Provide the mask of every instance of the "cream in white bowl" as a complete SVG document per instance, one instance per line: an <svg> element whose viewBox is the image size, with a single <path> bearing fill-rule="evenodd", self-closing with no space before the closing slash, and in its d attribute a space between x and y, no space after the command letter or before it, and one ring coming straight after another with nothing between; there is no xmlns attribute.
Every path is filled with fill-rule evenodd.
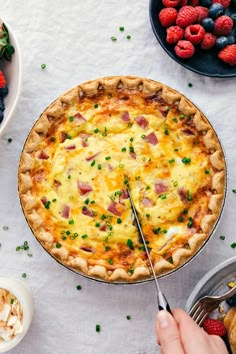
<svg viewBox="0 0 236 354"><path fill-rule="evenodd" d="M18 102L21 93L22 81L22 59L19 45L16 37L11 27L4 19L0 18L0 24L4 23L8 29L10 41L11 45L14 47L15 51L10 62L9 62L1 58L0 65L0 70L2 70L6 78L7 84L9 91L7 95L4 99L5 108L3 121L0 124L0 136L2 135L12 118Z"/></svg>
<svg viewBox="0 0 236 354"><path fill-rule="evenodd" d="M32 296L28 288L21 282L17 280L10 278L0 278L0 288L6 291L0 291L0 305L1 309L0 314L0 353L5 353L13 348L23 339L27 332L31 324L33 315L33 305ZM3 304L3 302L6 298L6 305Z"/></svg>

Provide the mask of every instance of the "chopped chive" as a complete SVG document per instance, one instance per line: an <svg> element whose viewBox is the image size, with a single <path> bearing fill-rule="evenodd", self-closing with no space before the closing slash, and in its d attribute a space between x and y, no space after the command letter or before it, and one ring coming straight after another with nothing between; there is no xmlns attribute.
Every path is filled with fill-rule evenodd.
<svg viewBox="0 0 236 354"><path fill-rule="evenodd" d="M69 220L68 224L72 224L70 225L74 224L74 220L72 219L70 220Z"/></svg>
<svg viewBox="0 0 236 354"><path fill-rule="evenodd" d="M8 143L11 143L12 142L12 138L8 138Z"/></svg>
<svg viewBox="0 0 236 354"><path fill-rule="evenodd" d="M26 278L27 276L26 272L25 274L24 272L22 275L22 278Z"/></svg>
<svg viewBox="0 0 236 354"><path fill-rule="evenodd" d="M56 248L61 248L62 245L59 243L57 243L56 246Z"/></svg>
<svg viewBox="0 0 236 354"><path fill-rule="evenodd" d="M90 165L92 167L95 165L95 161L94 159Z"/></svg>
<svg viewBox="0 0 236 354"><path fill-rule="evenodd" d="M130 37L132 36L128 35L125 37L129 40L132 38Z"/></svg>
<svg viewBox="0 0 236 354"><path fill-rule="evenodd" d="M52 201L52 202L56 202L57 200L55 197Z"/></svg>
<svg viewBox="0 0 236 354"><path fill-rule="evenodd" d="M186 210L185 208L183 211L183 214L187 214L188 212L187 208Z"/></svg>
<svg viewBox="0 0 236 354"><path fill-rule="evenodd" d="M56 140L56 138L55 137L51 137L50 140L51 142L55 142Z"/></svg>
<svg viewBox="0 0 236 354"><path fill-rule="evenodd" d="M99 163L97 167L100 171L102 169L102 165L100 164Z"/></svg>
<svg viewBox="0 0 236 354"><path fill-rule="evenodd" d="M44 69L46 68L46 64L41 64L41 69L45 70Z"/></svg>
<svg viewBox="0 0 236 354"><path fill-rule="evenodd" d="M236 243L235 242L231 244L231 248L236 248Z"/></svg>
<svg viewBox="0 0 236 354"><path fill-rule="evenodd" d="M185 118L184 114L180 114L179 117L180 119L184 119Z"/></svg>
<svg viewBox="0 0 236 354"><path fill-rule="evenodd" d="M133 241L130 239L128 239L126 245L127 243L127 245L131 250L135 250L134 249Z"/></svg>
<svg viewBox="0 0 236 354"><path fill-rule="evenodd" d="M179 120L175 117L174 116L173 121L177 123L178 121Z"/></svg>
<svg viewBox="0 0 236 354"><path fill-rule="evenodd" d="M129 150L132 154L134 152L134 148L131 146L130 145Z"/></svg>
<svg viewBox="0 0 236 354"><path fill-rule="evenodd" d="M140 176L136 176L135 179L135 180L139 180L140 178Z"/></svg>
<svg viewBox="0 0 236 354"><path fill-rule="evenodd" d="M122 152L126 152L127 150L125 147L121 149Z"/></svg>
<svg viewBox="0 0 236 354"><path fill-rule="evenodd" d="M126 185L128 184L128 180L126 178L124 181L125 186Z"/></svg>
<svg viewBox="0 0 236 354"><path fill-rule="evenodd" d="M45 203L45 208L48 209L50 208L50 203L52 202L48 201Z"/></svg>
<svg viewBox="0 0 236 354"><path fill-rule="evenodd" d="M69 176L66 178L71 179L71 175L67 175Z"/></svg>
<svg viewBox="0 0 236 354"><path fill-rule="evenodd" d="M173 258L171 256L168 260L168 263L169 261L172 265L173 263Z"/></svg>
<svg viewBox="0 0 236 354"><path fill-rule="evenodd" d="M111 266L113 264L113 260L110 258L108 258L107 261Z"/></svg>
<svg viewBox="0 0 236 354"><path fill-rule="evenodd" d="M100 106L97 104L98 103L94 104L94 108L96 109Z"/></svg>
<svg viewBox="0 0 236 354"><path fill-rule="evenodd" d="M97 127L95 130L94 128L94 133L96 133L96 135L99 131L99 129Z"/></svg>
<svg viewBox="0 0 236 354"><path fill-rule="evenodd" d="M161 228L159 227L157 228L156 228L152 230L154 234L159 234L159 233L161 230Z"/></svg>
<svg viewBox="0 0 236 354"><path fill-rule="evenodd" d="M148 190L152 187L148 186L145 186L147 187L144 189Z"/></svg>
<svg viewBox="0 0 236 354"><path fill-rule="evenodd" d="M84 205L82 208L82 211L86 211L87 209L86 205L85 207Z"/></svg>
<svg viewBox="0 0 236 354"><path fill-rule="evenodd" d="M62 240L66 240L67 238L64 234L62 237Z"/></svg>
<svg viewBox="0 0 236 354"><path fill-rule="evenodd" d="M191 194L189 190L187 190L187 199L188 201L192 201L193 200L193 196Z"/></svg>
<svg viewBox="0 0 236 354"><path fill-rule="evenodd" d="M70 122L74 121L74 117L73 116L69 116L69 118L68 118Z"/></svg>
<svg viewBox="0 0 236 354"><path fill-rule="evenodd" d="M193 222L191 221L190 220L187 224L187 227L190 228L193 226Z"/></svg>
<svg viewBox="0 0 236 354"><path fill-rule="evenodd" d="M119 29L122 33L124 31L124 27L119 27Z"/></svg>
<svg viewBox="0 0 236 354"><path fill-rule="evenodd" d="M131 137L130 140L130 142L133 142L134 139Z"/></svg>
<svg viewBox="0 0 236 354"><path fill-rule="evenodd" d="M194 219L191 217L189 217L188 220L191 221Z"/></svg>
<svg viewBox="0 0 236 354"><path fill-rule="evenodd" d="M81 285L77 285L76 288L77 290L81 290L82 288L82 286Z"/></svg>
<svg viewBox="0 0 236 354"><path fill-rule="evenodd" d="M95 200L93 200L89 203L94 204L95 204Z"/></svg>
<svg viewBox="0 0 236 354"><path fill-rule="evenodd" d="M70 235L71 233L68 229L66 232L67 235Z"/></svg>
<svg viewBox="0 0 236 354"><path fill-rule="evenodd" d="M101 328L99 324L97 324L96 327L96 332L100 332Z"/></svg>
<svg viewBox="0 0 236 354"><path fill-rule="evenodd" d="M129 315L126 316L127 320L131 320L131 316Z"/></svg>
<svg viewBox="0 0 236 354"><path fill-rule="evenodd" d="M101 216L101 220L102 220L106 219L106 215L102 214Z"/></svg>
<svg viewBox="0 0 236 354"><path fill-rule="evenodd" d="M65 138L70 140L72 138L71 135L67 134L66 136L67 137Z"/></svg>
<svg viewBox="0 0 236 354"><path fill-rule="evenodd" d="M179 222L183 222L184 220L183 216L182 218L181 216L178 220Z"/></svg>
<svg viewBox="0 0 236 354"><path fill-rule="evenodd" d="M110 249L110 247L109 246L105 246L105 251L109 251Z"/></svg>
<svg viewBox="0 0 236 354"><path fill-rule="evenodd" d="M122 222L121 218L117 218L117 224L121 224Z"/></svg>
<svg viewBox="0 0 236 354"><path fill-rule="evenodd" d="M166 194L161 194L160 197L162 200L167 198Z"/></svg>
<svg viewBox="0 0 236 354"><path fill-rule="evenodd" d="M176 152L180 150L177 148L175 148L174 151L176 151Z"/></svg>
<svg viewBox="0 0 236 354"><path fill-rule="evenodd" d="M10 302L12 305L14 303L14 299L11 299Z"/></svg>
<svg viewBox="0 0 236 354"><path fill-rule="evenodd" d="M83 239L84 239L88 237L88 236L89 235L85 234L80 237Z"/></svg>
<svg viewBox="0 0 236 354"><path fill-rule="evenodd" d="M20 251L21 247L19 246L17 246L16 249L16 251Z"/></svg>
<svg viewBox="0 0 236 354"><path fill-rule="evenodd" d="M178 185L178 181L174 181L173 184L174 187L177 187Z"/></svg>
<svg viewBox="0 0 236 354"><path fill-rule="evenodd" d="M105 160L110 160L111 158L112 157L109 156L105 157Z"/></svg>
<svg viewBox="0 0 236 354"><path fill-rule="evenodd" d="M184 157L181 161L185 164L187 164L191 162L191 158Z"/></svg>
<svg viewBox="0 0 236 354"><path fill-rule="evenodd" d="M225 240L225 236L221 235L223 236L220 236L221 241L222 240Z"/></svg>
<svg viewBox="0 0 236 354"><path fill-rule="evenodd" d="M164 233L165 235L168 231L165 229L161 231Z"/></svg>
<svg viewBox="0 0 236 354"><path fill-rule="evenodd" d="M171 164L175 162L175 159L172 159L168 161L170 165Z"/></svg>
<svg viewBox="0 0 236 354"><path fill-rule="evenodd" d="M141 135L141 138L144 139L146 138L146 135L142 134L144 135Z"/></svg>
<svg viewBox="0 0 236 354"><path fill-rule="evenodd" d="M165 129L164 134L166 135L170 134L169 133L168 129Z"/></svg>
<svg viewBox="0 0 236 354"><path fill-rule="evenodd" d="M100 227L100 223L98 222L96 222L95 225L95 227Z"/></svg>
<svg viewBox="0 0 236 354"><path fill-rule="evenodd" d="M149 212L148 214L147 212L146 217L149 218L150 216Z"/></svg>
<svg viewBox="0 0 236 354"><path fill-rule="evenodd" d="M117 41L117 38L113 36L111 38L112 41Z"/></svg>
<svg viewBox="0 0 236 354"><path fill-rule="evenodd" d="M192 88L191 87L194 85L192 83L188 83L188 87Z"/></svg>
<svg viewBox="0 0 236 354"><path fill-rule="evenodd" d="M211 172L209 170L205 170L205 174L209 174Z"/></svg>
<svg viewBox="0 0 236 354"><path fill-rule="evenodd" d="M233 189L232 192L235 193L236 193L236 189Z"/></svg>
<svg viewBox="0 0 236 354"><path fill-rule="evenodd" d="M84 204L88 205L90 201L90 199L88 197L84 202Z"/></svg>
<svg viewBox="0 0 236 354"><path fill-rule="evenodd" d="M3 226L3 230L6 231L10 228L7 226Z"/></svg>

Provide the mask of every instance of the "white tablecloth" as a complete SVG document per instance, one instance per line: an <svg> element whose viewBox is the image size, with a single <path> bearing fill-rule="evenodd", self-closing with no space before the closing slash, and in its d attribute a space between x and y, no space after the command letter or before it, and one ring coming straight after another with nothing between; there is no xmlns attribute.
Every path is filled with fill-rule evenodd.
<svg viewBox="0 0 236 354"><path fill-rule="evenodd" d="M22 146L31 127L44 108L59 95L71 87L86 80L108 75L130 74L153 78L174 87L187 96L203 110L213 124L224 145L228 162L229 180L229 189L224 214L215 234L205 248L190 264L171 276L159 281L172 307L185 306L186 300L197 281L212 267L235 254L236 250L229 245L236 240L235 230L236 196L232 191L236 186L236 165L235 161L236 141L236 102L235 95L236 79L215 79L204 77L189 71L173 61L162 49L153 34L149 20L148 1L138 0L72 0L68 1L52 0L29 0L19 1L7 0L1 3L1 17L7 21L15 31L21 46L23 58L23 88L20 101L11 124L0 140L0 276L11 276L22 280L21 273L28 273L25 281L32 291L34 300L34 319L27 335L17 348L12 350L12 354L141 354L153 354L158 352L155 340L154 327L156 312L156 291L153 283L125 287L101 284L89 281L65 269L51 258L35 240L25 220L19 203L17 191L17 166ZM33 257L28 257L26 252L15 252L16 246L21 244L27 239ZM95 329L96 324L100 324L101 332L97 333ZM118 37L116 42L111 41L110 36ZM46 70L41 69L41 63L46 63ZM75 287L79 284L83 287L79 292ZM122 34L119 30L120 26L126 27ZM225 235L225 241L220 240L220 235ZM127 34L132 36L131 41L126 39ZM3 226L10 227L7 231L3 230ZM131 321L126 319L127 314L131 316ZM189 81L193 84L192 88L188 87ZM12 142L8 144L8 138L13 138Z"/></svg>

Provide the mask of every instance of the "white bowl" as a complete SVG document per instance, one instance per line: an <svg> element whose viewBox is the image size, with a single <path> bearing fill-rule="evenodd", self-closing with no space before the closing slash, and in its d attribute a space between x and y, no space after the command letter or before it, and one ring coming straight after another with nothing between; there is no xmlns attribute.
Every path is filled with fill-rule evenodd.
<svg viewBox="0 0 236 354"><path fill-rule="evenodd" d="M20 96L22 84L22 61L21 54L18 42L9 24L4 20L0 18L0 23L3 23L7 26L9 33L10 42L14 48L15 52L12 57L12 60L9 62L4 59L1 59L0 64L0 68L3 72L6 78L7 83L9 91L7 96L5 96L4 101L5 105L4 116L2 123L0 123L0 136L2 135L13 116L16 107Z"/></svg>
<svg viewBox="0 0 236 354"><path fill-rule="evenodd" d="M4 353L10 350L16 346L23 339L27 332L29 328L32 321L33 313L33 305L32 296L28 288L24 284L24 283L14 279L10 278L5 278L1 277L0 280L0 287L9 291L18 299L22 307L23 313L23 330L21 334L17 334L13 340L9 341L0 341L0 353Z"/></svg>

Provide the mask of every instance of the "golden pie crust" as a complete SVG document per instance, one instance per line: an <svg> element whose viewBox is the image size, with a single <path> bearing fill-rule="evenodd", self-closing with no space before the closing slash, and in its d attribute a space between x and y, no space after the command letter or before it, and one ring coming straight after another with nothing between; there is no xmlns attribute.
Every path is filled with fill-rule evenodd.
<svg viewBox="0 0 236 354"><path fill-rule="evenodd" d="M111 282L132 282L151 277L147 258L136 227L126 190L128 182L149 248L156 274L161 276L178 268L193 256L209 237L218 219L222 209L225 191L225 162L221 146L213 129L204 115L184 96L173 89L153 80L138 77L123 76L102 78L84 83L73 88L61 96L48 106L34 125L25 143L20 160L18 173L19 183L19 196L26 219L35 236L46 250L64 265L83 274Z"/></svg>

